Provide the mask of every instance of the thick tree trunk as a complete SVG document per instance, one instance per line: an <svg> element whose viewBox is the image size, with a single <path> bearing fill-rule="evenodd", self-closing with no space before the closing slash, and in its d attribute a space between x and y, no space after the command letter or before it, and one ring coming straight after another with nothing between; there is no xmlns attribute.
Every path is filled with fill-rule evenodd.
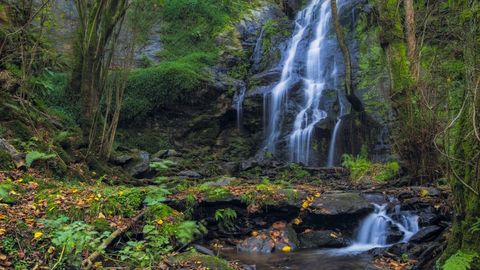
<svg viewBox="0 0 480 270"><path fill-rule="evenodd" d="M415 14L413 0L404 0L405 18L406 39L407 41L407 54L409 62L410 72L414 81L418 81L418 68L417 61L418 63L416 39Z"/></svg>
<svg viewBox="0 0 480 270"><path fill-rule="evenodd" d="M364 112L364 107L361 101L355 94L354 89L354 85L352 75L352 65L349 50L345 40L342 27L339 21L336 0L331 0L332 18L337 38L344 59L345 69L345 85L346 95L348 100L351 104L353 109L358 112Z"/></svg>

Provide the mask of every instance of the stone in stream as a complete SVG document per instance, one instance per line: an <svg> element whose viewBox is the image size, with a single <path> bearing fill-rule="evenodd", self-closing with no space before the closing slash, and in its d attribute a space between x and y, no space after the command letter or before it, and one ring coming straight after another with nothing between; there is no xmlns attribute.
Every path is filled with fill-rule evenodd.
<svg viewBox="0 0 480 270"><path fill-rule="evenodd" d="M432 225L434 226L430 226L420 229L415 235L414 234L410 240L410 242L415 243L421 243L432 240L438 236L445 229L441 227L436 225Z"/></svg>
<svg viewBox="0 0 480 270"><path fill-rule="evenodd" d="M242 252L259 253L284 252L293 251L299 247L299 242L296 233L292 227L283 221L279 221L274 223L268 230L264 230L259 232L254 236L248 238L243 241L237 245L237 250Z"/></svg>
<svg viewBox="0 0 480 270"><path fill-rule="evenodd" d="M365 199L360 193L352 192L341 192L337 193L323 194L320 198L316 198L313 202L310 207L314 213L324 215L358 215L365 214L371 212L373 208L372 204Z"/></svg>
<svg viewBox="0 0 480 270"><path fill-rule="evenodd" d="M301 234L299 236L300 247L308 249L309 248L338 248L347 246L350 243L346 240L339 234L333 231L329 230L323 230L321 231L308 231Z"/></svg>

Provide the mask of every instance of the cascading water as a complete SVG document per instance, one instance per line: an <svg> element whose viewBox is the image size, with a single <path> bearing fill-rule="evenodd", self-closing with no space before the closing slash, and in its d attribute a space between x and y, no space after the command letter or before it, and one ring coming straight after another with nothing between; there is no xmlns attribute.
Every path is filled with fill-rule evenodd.
<svg viewBox="0 0 480 270"><path fill-rule="evenodd" d="M285 62L284 62L280 81L272 90L269 99L270 102L269 117L267 132L267 148L272 153L276 153L276 143L280 132L279 129L280 125L279 124L283 115L283 111L285 110L286 98L286 94L288 91L296 72L294 69L299 68L294 65L297 54L298 46L304 35L305 31L312 22L314 9L320 0L314 0L307 8L300 12L295 21L295 29L294 34L290 42Z"/></svg>
<svg viewBox="0 0 480 270"><path fill-rule="evenodd" d="M240 130L241 130L242 126L243 110L243 103L245 98L246 88L244 85L240 88L239 92L237 92L234 98L234 105L236 110L237 116L237 129Z"/></svg>
<svg viewBox="0 0 480 270"><path fill-rule="evenodd" d="M374 203L375 211L364 219L361 223L355 240L353 245L347 248L348 251L364 251L376 247L380 247L387 246L389 233L393 227L397 229L404 235L400 241L401 242L408 242L411 237L417 232L419 231L418 216L407 213L400 212L400 208L396 206L396 210L394 214L397 218L395 219L387 213L387 204L378 205Z"/></svg>
<svg viewBox="0 0 480 270"><path fill-rule="evenodd" d="M312 148L312 138L316 125L327 117L331 112L323 108L322 102L326 90L337 90L337 95L340 102L341 111L333 132L328 155L328 166L334 166L336 139L341 122L340 118L343 114L345 106L338 90L337 80L341 74L337 71L343 67L341 57L338 53L338 46L335 37L332 33L332 16L329 0L313 0L306 8L299 13L295 21L295 28L293 36L290 41L283 63L281 79L273 88L270 94L264 97L264 111L268 111L266 131L266 146L271 153L276 154L276 146L280 138L282 126L287 109L292 110L288 103L288 94L299 81L302 85L299 90L303 97L303 101L295 115L293 125L287 137L290 161L310 165ZM339 3L340 8L343 4L356 0L346 0Z"/></svg>

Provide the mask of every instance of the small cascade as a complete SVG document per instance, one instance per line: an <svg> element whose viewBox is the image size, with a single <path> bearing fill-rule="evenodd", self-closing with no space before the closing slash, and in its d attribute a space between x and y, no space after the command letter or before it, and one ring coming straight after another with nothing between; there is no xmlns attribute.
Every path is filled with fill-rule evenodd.
<svg viewBox="0 0 480 270"><path fill-rule="evenodd" d="M243 117L243 104L245 96L246 91L246 87L244 84L236 94L235 93L234 100L234 105L236 110L237 116L237 122L236 120L238 130L241 130Z"/></svg>
<svg viewBox="0 0 480 270"><path fill-rule="evenodd" d="M353 245L347 248L352 251L356 251L367 250L376 247L381 247L389 245L388 237L392 229L395 228L399 230L403 235L403 236L400 242L408 242L411 237L417 232L419 231L418 216L407 213L400 212L400 208L398 207L393 215L388 215L387 210L388 204L377 205L379 204L373 204L375 207L375 212L366 217L361 223L356 239Z"/></svg>
<svg viewBox="0 0 480 270"><path fill-rule="evenodd" d="M342 123L342 119L340 118L339 118L336 123L334 129L330 143L329 147L327 163L327 167L332 167L335 165L336 153L336 146L338 134L338 132L340 128Z"/></svg>

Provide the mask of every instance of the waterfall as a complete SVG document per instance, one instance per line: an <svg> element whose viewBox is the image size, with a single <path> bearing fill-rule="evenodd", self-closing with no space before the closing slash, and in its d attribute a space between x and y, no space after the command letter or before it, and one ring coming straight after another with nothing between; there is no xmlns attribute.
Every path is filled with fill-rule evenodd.
<svg viewBox="0 0 480 270"><path fill-rule="evenodd" d="M290 161L307 165L311 164L312 143L315 127L329 115L336 113L323 105L325 90L336 90L341 109L333 133L327 154L329 166L333 166L335 161L336 143L336 138L341 125L341 118L345 106L338 85L340 75L338 71L342 69L343 64L335 36L332 32L332 16L329 0L313 0L307 7L298 14L295 20L295 29L283 59L282 71L280 80L275 84L270 93L264 96L264 117L267 123L265 127L266 133L266 149L274 155L277 150L277 143L285 139L288 146ZM303 97L301 104L295 105L289 104L288 97L290 93ZM292 125L289 121L284 121L287 110L294 116ZM353 0L348 0L340 5ZM296 87L300 82L300 88Z"/></svg>
<svg viewBox="0 0 480 270"><path fill-rule="evenodd" d="M388 238L390 231L394 228L398 229L403 235L403 236L400 242L408 242L409 240L415 233L419 231L418 216L407 213L401 213L398 206L394 214L401 220L396 220L386 212L388 204L379 205L374 203L375 211L364 219L361 223L354 244L346 249L353 251L362 251L376 247L383 247L388 245Z"/></svg>
<svg viewBox="0 0 480 270"><path fill-rule="evenodd" d="M289 45L286 59L283 65L281 77L280 81L275 85L271 92L269 99L269 109L267 133L267 149L272 153L276 153L276 143L280 132L279 129L282 116L285 109L286 98L286 94L290 87L293 79L295 66L294 61L297 54L298 46L304 35L305 31L312 22L314 9L320 0L315 0L310 3L308 7L299 13L295 21L295 27L294 34Z"/></svg>
<svg viewBox="0 0 480 270"><path fill-rule="evenodd" d="M239 92L236 93L234 98L234 102L237 115L237 129L240 130L241 130L242 125L243 111L243 104L245 96L246 90L246 86L244 85L240 88Z"/></svg>

